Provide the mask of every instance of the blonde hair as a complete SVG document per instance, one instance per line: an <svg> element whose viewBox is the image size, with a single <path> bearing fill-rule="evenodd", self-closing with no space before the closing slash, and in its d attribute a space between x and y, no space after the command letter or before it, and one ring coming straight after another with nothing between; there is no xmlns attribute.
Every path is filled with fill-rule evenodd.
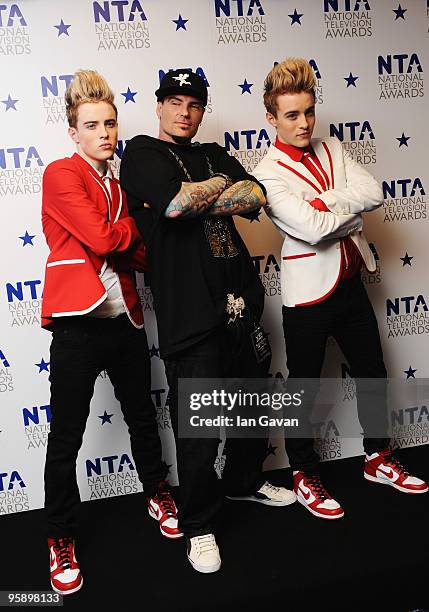
<svg viewBox="0 0 429 612"><path fill-rule="evenodd" d="M263 99L266 110L274 116L278 115L277 114L276 98L280 95L288 93L294 93L307 92L311 93L315 96L316 79L312 68L308 61L302 58L296 58L290 57L274 66L267 76L264 83L264 92Z"/></svg>
<svg viewBox="0 0 429 612"><path fill-rule="evenodd" d="M98 72L91 70L80 70L74 73L74 77L67 89L65 95L66 114L68 121L70 127L76 127L77 123L78 108L81 104L88 103L94 103L102 101L109 103L113 108L117 117L117 109L114 103L114 95L107 82Z"/></svg>

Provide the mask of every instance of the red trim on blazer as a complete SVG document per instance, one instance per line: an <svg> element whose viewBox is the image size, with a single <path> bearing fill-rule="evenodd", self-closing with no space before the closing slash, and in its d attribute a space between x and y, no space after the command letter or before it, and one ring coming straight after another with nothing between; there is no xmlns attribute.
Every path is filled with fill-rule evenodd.
<svg viewBox="0 0 429 612"><path fill-rule="evenodd" d="M306 182L319 194L323 193L322 192L315 184L306 177L293 168L282 162L278 160L277 163L282 166L289 170Z"/></svg>
<svg viewBox="0 0 429 612"><path fill-rule="evenodd" d="M333 163L331 154L325 142L322 142L322 144L327 154L329 162L331 175L331 188L333 188L335 187L334 178Z"/></svg>
<svg viewBox="0 0 429 612"><path fill-rule="evenodd" d="M315 256L317 254L314 252L310 252L312 253L296 254L298 255L284 256L282 258L283 260L287 260L303 258Z"/></svg>
<svg viewBox="0 0 429 612"><path fill-rule="evenodd" d="M340 280L342 273L342 261L341 259L341 263L338 276L332 288L324 295L315 300L310 301L305 303L301 303L295 304L295 307L304 306L308 306L313 305L325 300L327 298L335 291ZM342 259L342 254L341 257Z"/></svg>

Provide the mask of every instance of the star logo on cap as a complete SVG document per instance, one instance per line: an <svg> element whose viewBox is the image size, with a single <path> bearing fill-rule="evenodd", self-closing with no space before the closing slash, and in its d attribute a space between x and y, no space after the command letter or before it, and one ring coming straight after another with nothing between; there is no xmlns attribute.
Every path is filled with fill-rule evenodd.
<svg viewBox="0 0 429 612"><path fill-rule="evenodd" d="M172 77L174 80L179 81L179 86L187 85L191 85L191 82L187 80L189 77L190 76L189 73L179 73L179 75Z"/></svg>

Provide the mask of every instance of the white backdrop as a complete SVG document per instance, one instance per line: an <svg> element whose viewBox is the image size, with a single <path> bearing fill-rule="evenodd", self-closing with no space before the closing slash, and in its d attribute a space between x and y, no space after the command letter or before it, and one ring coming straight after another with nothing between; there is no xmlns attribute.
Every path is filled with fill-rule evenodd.
<svg viewBox="0 0 429 612"><path fill-rule="evenodd" d="M40 329L40 306L47 249L40 224L41 177L48 162L73 153L73 142L68 138L62 97L73 72L80 68L93 68L105 75L115 92L120 124L120 140L114 162L117 171L126 140L139 133L157 134L154 92L164 71L183 67L201 73L209 85L209 102L198 140L220 142L250 170L264 154L274 133L265 121L262 99L262 81L274 62L291 55L310 59L318 80L316 136L334 134L384 184L385 206L367 216L364 229L377 255L377 274L363 276L377 313L390 378L428 377L429 289L427 262L429 254L427 214L427 138L425 79L429 64L428 49L429 0L407 0L400 6L396 0L185 0L181 3L151 0L120 0L93 2L86 0L20 0L0 4L0 202L2 219L0 257L0 515L43 506L43 469L49 423L49 333ZM102 375L98 380L77 471L83 500L141 491L133 464L125 425L108 379ZM274 351L272 374L286 376L281 317L279 266L280 237L264 214L258 222L239 224L267 291L264 320ZM151 293L139 277L151 352L153 391L171 482L177 482L168 409L168 392L158 348ZM428 442L428 411L423 404L397 406L397 441L400 447ZM324 460L362 453L361 441L340 438L345 412L338 410L321 434L325 437L321 450ZM340 352L333 343L329 346L326 374L343 379L337 397L354 408L354 385ZM285 466L287 460L280 440L272 440L265 468Z"/></svg>

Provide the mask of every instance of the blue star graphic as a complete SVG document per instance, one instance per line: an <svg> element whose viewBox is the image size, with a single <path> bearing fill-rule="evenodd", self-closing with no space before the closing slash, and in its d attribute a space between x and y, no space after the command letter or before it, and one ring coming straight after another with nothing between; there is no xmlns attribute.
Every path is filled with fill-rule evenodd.
<svg viewBox="0 0 429 612"><path fill-rule="evenodd" d="M111 424L112 424L111 420L110 420L113 415L114 417L114 413L110 414L107 414L106 410L105 410L103 415L100 415L97 417L101 419L101 425L103 425L107 422Z"/></svg>
<svg viewBox="0 0 429 612"><path fill-rule="evenodd" d="M17 99L15 100L11 98L10 94L9 93L7 100L3 100L2 103L5 104L6 108L5 111L7 111L10 109L17 111L16 104L19 100Z"/></svg>
<svg viewBox="0 0 429 612"><path fill-rule="evenodd" d="M45 362L43 358L42 358L40 363L38 363L34 364L38 367L39 367L39 373L43 372L44 371L49 372L49 366L50 362Z"/></svg>
<svg viewBox="0 0 429 612"><path fill-rule="evenodd" d="M408 370L404 371L407 377L407 381L410 378L415 378L415 376L414 375L417 370L418 369L413 369L410 365Z"/></svg>
<svg viewBox="0 0 429 612"><path fill-rule="evenodd" d="M172 20L176 25L176 31L180 30L178 29L184 29L186 32L186 26L185 24L190 20L186 19L183 19L180 13L179 16L177 20Z"/></svg>
<svg viewBox="0 0 429 612"><path fill-rule="evenodd" d="M244 93L248 93L251 94L250 88L254 85L252 83L248 83L246 78L245 78L243 83L238 85L242 90L241 93L242 96Z"/></svg>
<svg viewBox="0 0 429 612"><path fill-rule="evenodd" d="M300 25L302 25L300 20L303 15L304 14L298 14L296 9L295 9L293 14L291 14L287 15L291 18L291 26L296 23L297 23Z"/></svg>
<svg viewBox="0 0 429 612"><path fill-rule="evenodd" d="M350 72L348 77L344 77L344 81L345 79L347 83L347 88L352 85L355 87L356 87L355 81L360 77L356 77L351 74L353 73Z"/></svg>
<svg viewBox="0 0 429 612"><path fill-rule="evenodd" d="M69 36L69 34L68 30L71 26L71 24L66 25L63 20L62 18L60 22L58 25L54 25L54 27L58 29L58 37L62 34Z"/></svg>
<svg viewBox="0 0 429 612"><path fill-rule="evenodd" d="M23 240L23 246L29 244L33 246L34 246L32 241L35 237L35 235L29 235L27 229L25 233L23 236L19 236L20 239Z"/></svg>
<svg viewBox="0 0 429 612"><path fill-rule="evenodd" d="M149 352L150 358L155 357L153 356L160 357L159 348L157 348L153 343L152 348L149 349Z"/></svg>
<svg viewBox="0 0 429 612"><path fill-rule="evenodd" d="M394 12L396 14L395 21L400 18L402 18L404 21L405 19L405 15L404 17L405 12L409 9L402 9L401 5L399 4L397 9L393 9L392 12Z"/></svg>
<svg viewBox="0 0 429 612"><path fill-rule="evenodd" d="M409 256L407 252L406 252L404 257L399 258L403 261L403 266L407 265L411 266L411 261L414 257L413 256Z"/></svg>
<svg viewBox="0 0 429 612"><path fill-rule="evenodd" d="M123 95L125 99L125 103L129 102L130 101L134 103L135 103L134 96L137 95L138 92L132 92L129 87L128 87L126 92L120 94Z"/></svg>
<svg viewBox="0 0 429 612"><path fill-rule="evenodd" d="M403 145L408 147L408 140L411 138L405 136L404 132L403 132L400 138L396 138L399 142L399 147L403 146Z"/></svg>

